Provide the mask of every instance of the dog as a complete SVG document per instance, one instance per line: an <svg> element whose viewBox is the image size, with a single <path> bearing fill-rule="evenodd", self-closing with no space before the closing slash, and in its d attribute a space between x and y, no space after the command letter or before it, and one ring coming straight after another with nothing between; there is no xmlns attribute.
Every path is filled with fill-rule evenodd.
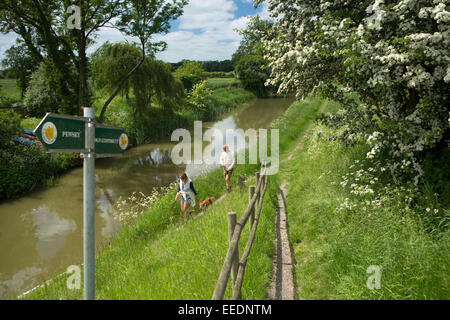
<svg viewBox="0 0 450 320"><path fill-rule="evenodd" d="M207 207L212 204L215 199L214 197L209 197L204 200L205 201L200 202L200 207L201 209L205 209Z"/></svg>

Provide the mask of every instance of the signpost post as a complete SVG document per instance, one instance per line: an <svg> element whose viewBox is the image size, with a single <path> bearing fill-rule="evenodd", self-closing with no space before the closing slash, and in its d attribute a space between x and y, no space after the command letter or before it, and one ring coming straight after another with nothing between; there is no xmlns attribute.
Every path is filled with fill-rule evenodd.
<svg viewBox="0 0 450 320"><path fill-rule="evenodd" d="M83 155L83 229L83 241L84 263L84 300L95 300L95 196L95 135L95 109L91 108L84 108L83 110L85 118L87 118L85 138L85 148L86 150Z"/></svg>
<svg viewBox="0 0 450 320"><path fill-rule="evenodd" d="M39 124L35 130L35 134L49 153L67 153L71 152L80 153L83 158L83 237L84 263L84 300L95 300L95 158L104 157L112 157L122 155L128 147L128 138L122 128L104 127L105 126L95 124L95 109L91 108L84 108L84 117L80 117L61 115L48 113Z"/></svg>

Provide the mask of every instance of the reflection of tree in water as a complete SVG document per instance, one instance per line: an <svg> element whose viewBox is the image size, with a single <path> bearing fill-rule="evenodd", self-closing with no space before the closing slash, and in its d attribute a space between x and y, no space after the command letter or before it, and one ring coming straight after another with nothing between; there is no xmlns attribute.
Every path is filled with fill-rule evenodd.
<svg viewBox="0 0 450 320"><path fill-rule="evenodd" d="M160 187L163 185L163 181L162 180L159 176L155 176L155 179L157 183L157 186Z"/></svg>
<svg viewBox="0 0 450 320"><path fill-rule="evenodd" d="M100 188L100 195L96 201L97 205L96 209L99 211L99 215L103 218L104 225L101 231L103 237L107 237L109 235L114 233L120 229L120 223L114 219L112 215L114 210L114 205L116 201L117 197L112 189L106 188Z"/></svg>
<svg viewBox="0 0 450 320"><path fill-rule="evenodd" d="M133 164L141 166L155 166L157 167L164 164L171 162L171 151L169 150L162 150L159 148L152 150L148 155L136 158Z"/></svg>

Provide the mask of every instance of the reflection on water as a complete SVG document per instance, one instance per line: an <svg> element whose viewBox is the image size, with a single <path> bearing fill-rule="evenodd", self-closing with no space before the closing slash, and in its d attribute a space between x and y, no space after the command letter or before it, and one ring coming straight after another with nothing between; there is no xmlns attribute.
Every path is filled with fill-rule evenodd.
<svg viewBox="0 0 450 320"><path fill-rule="evenodd" d="M156 148L158 149L153 150L148 154L141 157L136 158L136 159L132 165L147 166L154 167L158 167L164 164L167 164L171 162L171 154L170 150L161 150L160 148Z"/></svg>
<svg viewBox="0 0 450 320"><path fill-rule="evenodd" d="M76 168L58 178L55 186L36 190L17 200L0 203L0 298L19 294L42 282L54 273L65 270L67 266L82 263L83 250L83 168ZM216 164L206 165L197 164L176 166L171 162L171 153L175 143L164 143L144 145L127 151L124 156L116 158L100 159L96 160L96 185L95 194L96 204L95 231L97 244L120 229L120 222L113 218L113 206L119 197L129 197L134 191L149 194L153 188L167 185L175 181L180 171L185 171L192 177L218 167L218 160L222 151L223 141L212 140L212 145L203 141L196 141L204 147L211 147ZM225 138L227 129L266 128L272 120L281 115L292 101L285 99L258 100L252 105L238 109L217 122L203 123L203 135L207 135L215 130L220 131ZM238 150L247 147L243 135L238 135L236 142Z"/></svg>
<svg viewBox="0 0 450 320"><path fill-rule="evenodd" d="M34 267L30 267L28 268L22 269L13 274L12 278L4 280L5 276L2 274L0 274L0 297L6 296L13 292L17 292L18 289L29 287L35 285L35 279L41 274L47 272L47 269L38 268Z"/></svg>
<svg viewBox="0 0 450 320"><path fill-rule="evenodd" d="M103 218L104 224L101 230L102 236L106 238L107 236L112 234L119 230L121 225L119 221L113 218L112 213L113 215L113 208L115 201L112 199L115 199L114 191L110 189L101 189L100 191L101 193L97 200L96 198L97 207L100 212L100 217Z"/></svg>
<svg viewBox="0 0 450 320"><path fill-rule="evenodd" d="M38 209L34 209L30 212L22 215L22 219L31 219L33 222L33 227L35 230L35 236L37 240L35 247L41 258L48 260L54 258L57 252L64 247L66 235L70 234L76 230L77 226L74 220L72 220L61 218L54 212L50 211L46 205L44 205Z"/></svg>

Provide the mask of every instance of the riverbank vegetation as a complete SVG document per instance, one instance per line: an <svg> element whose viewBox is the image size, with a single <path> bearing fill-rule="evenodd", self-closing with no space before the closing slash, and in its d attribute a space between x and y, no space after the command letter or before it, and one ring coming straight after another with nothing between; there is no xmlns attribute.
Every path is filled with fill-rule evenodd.
<svg viewBox="0 0 450 320"><path fill-rule="evenodd" d="M325 125L321 113L336 113L342 107L338 103L310 98L293 104L282 118L273 125L280 129L280 174L270 177L270 186L254 248L250 257L243 290L243 299L265 299L266 290L271 278L276 199L281 181L287 181L287 208L290 243L295 260L296 297L304 299L443 299L447 298L449 258L448 204L442 194L434 193L438 189L448 195L448 183L434 183L431 170L427 175L428 182L419 193L403 184L396 183L383 167L377 168L364 159L369 146L360 145L346 146L334 138L339 132ZM235 190L226 198L207 210L203 216L184 222L179 212L179 205L173 201L175 190L169 188L169 193L157 200L141 215L136 216L133 223L128 224L99 251L97 257L97 299L209 299L227 249L226 212L231 211L242 213L248 201L248 195ZM83 291L66 289L67 275L25 297L29 299L80 299ZM222 171L218 170L195 179L201 198L208 196L218 197L223 191ZM367 284L371 265L381 269L381 289L370 289ZM247 184L251 184L256 166L237 166L237 171L245 175ZM234 175L232 184L238 183ZM230 297L230 287L225 297ZM441 167L447 163L442 159Z"/></svg>
<svg viewBox="0 0 450 320"><path fill-rule="evenodd" d="M14 112L9 110L0 112L0 200L11 199L31 190L37 186L51 183L56 175L69 169L80 165L81 161L78 155L66 154L54 155L46 154L45 151L36 144L29 146L15 143L10 139L23 129L20 116Z"/></svg>
<svg viewBox="0 0 450 320"><path fill-rule="evenodd" d="M290 241L295 253L298 297L309 299L449 299L449 181L449 111L448 107L450 74L448 45L449 19L449 6L439 2L418 1L414 3L400 0L387 3L370 1L363 5L340 1L317 3L300 2L295 6L286 5L282 0L271 1L270 15L278 18L268 33L263 33L261 42L272 73L266 83L277 87L279 93L294 93L300 99L311 94L338 102L333 112L325 114L306 137L298 137L291 161L283 165L283 176L289 184L287 197ZM296 112L292 107L281 127L295 126Z"/></svg>
<svg viewBox="0 0 450 320"><path fill-rule="evenodd" d="M363 144L346 146L334 138L344 129L335 129L328 127L321 121L315 123L304 136L294 135L303 124L298 120L302 118L305 105L317 103L306 100L307 102L293 104L278 125L281 130L280 148L284 151L280 180L287 181L287 206L290 242L295 260L295 275L298 299L447 299L450 263L449 202L448 171L449 152L445 153L434 165L444 170L432 169L431 162L426 165L425 180L419 189L394 179L389 169L383 166L380 160L374 163L365 158L371 147ZM380 287L370 289L367 284L374 272L372 266L380 270ZM324 111L335 113L341 107L337 104L328 104ZM442 180L436 179L435 175L439 170ZM292 160L287 159L292 154Z"/></svg>
<svg viewBox="0 0 450 320"><path fill-rule="evenodd" d="M160 103L157 101L137 114L136 99L132 88L126 98L126 94L118 96L110 105L104 121L104 125L123 127L133 146L158 141L169 136L177 128L190 127L194 120L210 121L244 103L256 98L252 93L238 87L238 81L233 78L221 80L211 79L215 85L209 86L209 79L199 83L197 87L185 96L172 98L174 100L164 100ZM40 148L38 142L32 147L20 145L14 145L11 139L25 129L34 130L41 119L39 112L22 116L15 111L0 111L0 120L5 127L5 140L10 142L8 148L3 148L1 159L3 164L0 173L0 179L3 185L0 191L0 200L13 198L31 190L35 187L50 182L56 175L82 163L78 155L74 154L58 155L50 155ZM93 105L97 111L97 117L106 98L103 93L103 97L94 100ZM30 174L34 167L41 169ZM98 90L96 94L101 95L103 90ZM161 94L163 100L166 94Z"/></svg>
<svg viewBox="0 0 450 320"><path fill-rule="evenodd" d="M241 81L243 88L252 92L260 98L265 98L275 93L275 86L267 86L266 83L270 75L270 68L268 68L268 61L264 56L264 48L261 41L263 35L268 38L273 24L274 23L268 20L263 20L258 17L251 18L246 29L240 30L239 31L243 38L237 50L233 55L232 60L235 70L236 77Z"/></svg>
<svg viewBox="0 0 450 320"><path fill-rule="evenodd" d="M209 121L245 102L256 98L253 94L241 88L239 81L233 78L221 78L219 73L207 73L199 62L185 61L175 72L171 72L170 65L158 60L150 56L146 56L141 66L123 83L124 78L140 58L140 48L134 44L124 43L111 44L107 42L91 55L89 62L89 86L92 98L92 105L96 110L96 118L100 119L107 101L122 81L121 89L114 99L108 103L108 112L104 113L103 123L110 126L123 127L129 137L131 146L158 141L169 136L175 128L189 127L194 120ZM65 99L55 88L61 85L51 61L45 61L22 83L25 88L19 88L14 79L2 79L3 89L0 93L5 104L10 104L14 101L20 101L20 90L23 93L23 108L18 112L1 112L0 116L6 124L12 115L23 118L14 130L8 130L7 140L19 135L24 129L33 130L47 112L70 114L77 108L66 108L67 104L60 102ZM2 189L0 199L10 199L31 190L36 186L44 184L55 175L81 163L79 156L74 154L62 156L47 155L35 145L28 154L20 150L29 148L12 145L2 151L2 161L9 164L2 167L2 181L8 182ZM14 71L13 75L20 75L19 63L11 56L4 63ZM37 167L42 168L38 173L30 175L14 164L21 163L30 168ZM19 179L17 171L25 174L24 179ZM14 165L17 170L10 170Z"/></svg>

